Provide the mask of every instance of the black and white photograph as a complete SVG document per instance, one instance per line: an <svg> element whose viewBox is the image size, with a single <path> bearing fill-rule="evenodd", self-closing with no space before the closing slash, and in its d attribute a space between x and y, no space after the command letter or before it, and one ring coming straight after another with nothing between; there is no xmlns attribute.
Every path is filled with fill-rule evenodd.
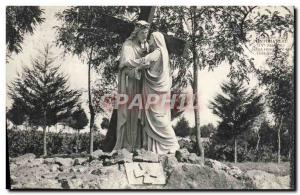
<svg viewBox="0 0 300 195"><path fill-rule="evenodd" d="M87 190L127 190L168 191L172 190L227 191L296 191L296 72L295 47L296 7L279 5L262 6L248 5L212 6L196 5L108 6L96 5L43 6L7 5L5 9L6 39L5 59L6 73L5 87L6 105L6 188L12 191L35 190L66 190L70 191Z"/></svg>

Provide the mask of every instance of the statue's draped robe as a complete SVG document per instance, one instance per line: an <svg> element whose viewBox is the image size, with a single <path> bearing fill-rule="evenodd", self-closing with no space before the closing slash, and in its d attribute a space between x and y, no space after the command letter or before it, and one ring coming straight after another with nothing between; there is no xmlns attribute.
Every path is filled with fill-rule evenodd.
<svg viewBox="0 0 300 195"><path fill-rule="evenodd" d="M141 148L142 146L142 130L140 120L141 114L141 110L137 107L132 107L132 109L128 109L129 104L136 94L141 94L142 86L141 76L141 72L137 70L137 67L141 65L136 60L142 57L144 52L140 46L135 42L131 40L126 40L122 48L119 67L118 80L118 93L127 95L129 99L129 103L118 105L117 120L117 129L116 142L114 150L125 148L130 151Z"/></svg>
<svg viewBox="0 0 300 195"><path fill-rule="evenodd" d="M162 34L158 33L153 33L153 35L155 42L159 47L151 53L144 57L144 64L150 64L150 68L144 71L143 80L143 97L144 103L145 108L142 113L143 135L143 147L147 150L149 150L159 154L164 154L169 152L174 153L179 147L174 130L171 124L170 101L172 81L170 75L169 58L164 39ZM158 103L154 104L145 104L152 95L149 96L149 94L153 94L158 95L159 99ZM165 97L167 101L163 101L164 97Z"/></svg>

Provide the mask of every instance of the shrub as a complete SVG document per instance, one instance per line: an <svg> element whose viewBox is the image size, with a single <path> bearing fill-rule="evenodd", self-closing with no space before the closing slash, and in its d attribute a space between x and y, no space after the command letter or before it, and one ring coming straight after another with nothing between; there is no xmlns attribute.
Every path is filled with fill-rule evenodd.
<svg viewBox="0 0 300 195"><path fill-rule="evenodd" d="M173 126L176 135L180 137L187 137L190 133L191 130L190 129L189 122L183 117L180 118L180 119L174 127Z"/></svg>
<svg viewBox="0 0 300 195"><path fill-rule="evenodd" d="M38 156L43 155L43 135L42 131L33 131L17 130L7 129L7 143L8 147L9 157L14 157L22 155L28 153L33 153ZM76 134L66 133L57 133L49 132L47 135L47 140L48 154L50 155L57 154L76 153ZM89 147L89 133L79 133L79 144L78 152L81 153L81 152L88 151ZM100 149L102 143L104 138L102 134L95 132L94 139L94 150Z"/></svg>

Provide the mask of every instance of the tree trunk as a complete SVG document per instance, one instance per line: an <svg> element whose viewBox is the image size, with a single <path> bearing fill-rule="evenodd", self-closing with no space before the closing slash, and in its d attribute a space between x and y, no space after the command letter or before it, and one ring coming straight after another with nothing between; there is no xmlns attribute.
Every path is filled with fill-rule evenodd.
<svg viewBox="0 0 300 195"><path fill-rule="evenodd" d="M280 163L281 161L281 134L282 122L283 118L281 115L280 124L279 125L277 137L278 141L278 157L277 162Z"/></svg>
<svg viewBox="0 0 300 195"><path fill-rule="evenodd" d="M195 65L194 66L194 76L195 80L194 81L194 85L193 89L195 96L194 95L195 99L194 102L195 106L194 110L195 120L196 133L196 137L198 148L202 161L203 163L204 161L204 149L202 143L201 136L200 119L199 97L199 93L198 88L199 88L198 83L198 74L199 74L198 70L199 68L197 64Z"/></svg>
<svg viewBox="0 0 300 195"><path fill-rule="evenodd" d="M237 139L238 138L234 137L234 162L236 165L237 161Z"/></svg>
<svg viewBox="0 0 300 195"><path fill-rule="evenodd" d="M43 126L43 156L47 156L47 137L46 126Z"/></svg>
<svg viewBox="0 0 300 195"><path fill-rule="evenodd" d="M256 146L256 151L260 150L259 149L260 140L261 138L259 133L257 134L258 138Z"/></svg>
<svg viewBox="0 0 300 195"><path fill-rule="evenodd" d="M80 131L78 128L77 132L76 145L76 153L78 153L79 149L79 131Z"/></svg>
<svg viewBox="0 0 300 195"><path fill-rule="evenodd" d="M294 150L295 142L295 137L294 139L295 134L295 130L294 125L291 129L293 133L290 133L290 141L291 139L290 148L290 157L291 155L290 160L290 187L291 189L295 189L295 183L296 179L295 174L296 170L295 163L296 163L295 156L295 148Z"/></svg>
<svg viewBox="0 0 300 195"><path fill-rule="evenodd" d="M204 149L202 143L201 137L200 120L200 115L199 96L199 87L198 83L199 75L199 68L200 70L199 63L199 57L197 51L195 37L196 30L197 28L197 24L195 16L196 16L196 7L193 7L192 14L193 21L192 22L192 47L193 61L193 65L194 73L193 71L194 76L193 91L195 99L194 100L194 107L195 121L196 133L196 137L198 148L202 161L203 164L204 162Z"/></svg>
<svg viewBox="0 0 300 195"><path fill-rule="evenodd" d="M94 123L95 113L92 102L91 91L91 70L92 62L91 64L93 50L93 46L91 49L91 50L88 63L88 98L90 114L90 149L89 153L92 154L93 152L93 129Z"/></svg>
<svg viewBox="0 0 300 195"><path fill-rule="evenodd" d="M43 156L47 156L47 133L46 129L47 131L46 126L47 128L46 123L46 111L44 111L44 117L43 132Z"/></svg>

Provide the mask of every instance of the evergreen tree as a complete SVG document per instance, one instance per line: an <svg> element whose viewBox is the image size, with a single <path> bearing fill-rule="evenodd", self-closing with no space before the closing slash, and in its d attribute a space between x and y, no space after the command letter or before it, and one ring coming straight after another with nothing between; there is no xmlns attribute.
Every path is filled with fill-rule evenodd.
<svg viewBox="0 0 300 195"><path fill-rule="evenodd" d="M254 90L250 91L241 84L243 83L230 80L230 82L222 84L221 88L224 94L218 94L210 104L213 113L217 115L221 120L219 123L217 134L217 137L226 142L230 140L234 140L234 158L235 164L237 161L237 140L240 135L251 127L256 118L262 113L263 109L263 105L261 102L261 95L257 95Z"/></svg>
<svg viewBox="0 0 300 195"><path fill-rule="evenodd" d="M29 119L29 123L43 128L43 146L44 156L47 156L47 141L46 128L55 124L60 121L64 120L70 116L75 105L77 104L79 96L79 91L71 90L69 88L67 77L63 74L59 72L59 65L54 65L55 60L50 52L50 47L48 44L39 57L32 60L32 68L24 67L21 75L9 85L9 93L14 103L19 105L23 109L24 113Z"/></svg>

